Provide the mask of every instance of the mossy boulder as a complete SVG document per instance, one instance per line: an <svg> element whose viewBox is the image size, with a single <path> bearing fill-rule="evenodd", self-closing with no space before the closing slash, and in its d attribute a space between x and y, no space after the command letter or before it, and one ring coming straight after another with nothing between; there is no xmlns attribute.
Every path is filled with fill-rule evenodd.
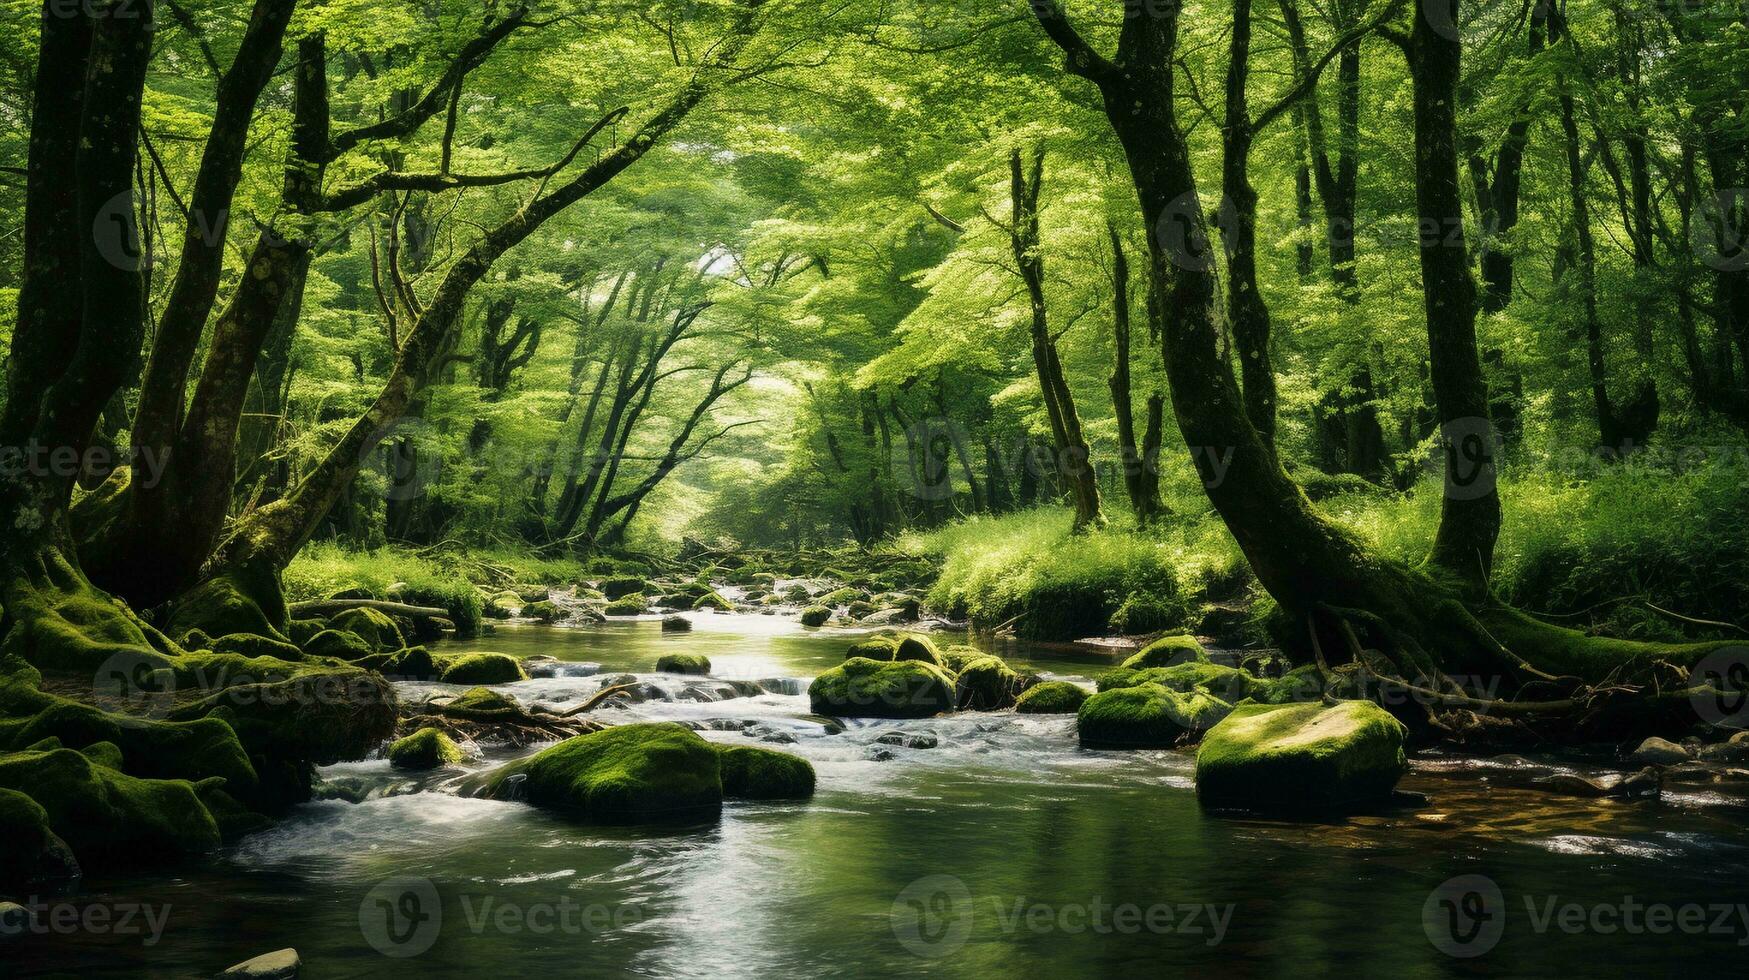
<svg viewBox="0 0 1749 980"><path fill-rule="evenodd" d="M692 621L687 617L676 614L664 616L661 622L661 628L662 632L681 633L690 632L693 627Z"/></svg>
<svg viewBox="0 0 1749 980"><path fill-rule="evenodd" d="M433 655L427 648L421 645L387 654L376 654L359 661L359 666L378 671L388 678L431 681L440 679L444 669L453 659Z"/></svg>
<svg viewBox="0 0 1749 980"><path fill-rule="evenodd" d="M958 644L949 647L945 650L940 652L940 659L943 666L947 669L956 673L974 661L990 656L988 652L973 646L962 644Z"/></svg>
<svg viewBox="0 0 1749 980"><path fill-rule="evenodd" d="M711 669L711 662L707 656L692 654L667 654L658 658L656 668L658 672L689 675L707 675Z"/></svg>
<svg viewBox="0 0 1749 980"><path fill-rule="evenodd" d="M317 617L290 620L286 636L297 646L302 648L315 636L328 628L327 621Z"/></svg>
<svg viewBox="0 0 1749 980"><path fill-rule="evenodd" d="M528 679L519 659L501 653L481 652L457 656L449 660L443 665L440 680L445 683L472 685L487 685L511 683Z"/></svg>
<svg viewBox="0 0 1749 980"><path fill-rule="evenodd" d="M967 663L956 677L956 696L960 710L995 711L1013 706L1022 688L1022 681L1019 675L1000 659L992 655Z"/></svg>
<svg viewBox="0 0 1749 980"><path fill-rule="evenodd" d="M561 615L561 611L557 605L549 600L543 599L531 603L523 608L523 614L542 623L550 624L558 620Z"/></svg>
<svg viewBox="0 0 1749 980"><path fill-rule="evenodd" d="M394 619L379 609L360 607L343 611L330 619L330 629L352 632L372 645L374 653L399 650L406 647L406 640Z"/></svg>
<svg viewBox="0 0 1749 980"><path fill-rule="evenodd" d="M647 609L647 602L641 594L635 594L630 596L619 598L609 603L603 611L606 616L615 617L632 617L644 614Z"/></svg>
<svg viewBox="0 0 1749 980"><path fill-rule="evenodd" d="M388 758L392 768L413 771L425 771L461 763L466 758L459 746L444 732L435 728L423 728L393 743L388 750Z"/></svg>
<svg viewBox="0 0 1749 980"><path fill-rule="evenodd" d="M1272 811L1337 811L1369 806L1386 800L1408 767L1404 750L1405 727L1382 708L1368 701L1349 701L1328 707L1318 704L1240 706L1206 734L1197 754L1196 779L1198 795L1205 805Z"/></svg>
<svg viewBox="0 0 1749 980"><path fill-rule="evenodd" d="M888 635L869 636L851 645L845 659L861 658L882 661L893 661L900 644L899 637Z"/></svg>
<svg viewBox="0 0 1749 980"><path fill-rule="evenodd" d="M1170 667L1132 668L1119 668L1099 678L1097 684L1100 691L1152 684L1157 684L1178 692L1200 692L1230 703L1249 698L1257 699L1270 690L1270 683L1238 669L1213 663L1192 661Z"/></svg>
<svg viewBox="0 0 1749 980"><path fill-rule="evenodd" d="M635 576L620 576L607 579L600 584L599 590L608 600L618 600L626 597L643 593L647 587L645 580Z"/></svg>
<svg viewBox="0 0 1749 980"><path fill-rule="evenodd" d="M310 656L330 658L352 662L358 662L380 652L372 642L349 630L339 629L327 629L313 636L304 646L304 652Z"/></svg>
<svg viewBox="0 0 1749 980"><path fill-rule="evenodd" d="M6 842L0 848L0 894L23 894L30 886L41 883L66 881L78 877L81 872L73 851L52 831L48 813L25 793L11 789L0 789L0 840Z"/></svg>
<svg viewBox="0 0 1749 980"><path fill-rule="evenodd" d="M893 718L921 718L952 710L958 702L953 679L939 667L919 661L878 661L854 657L814 678L809 690L810 704L816 713L846 717Z"/></svg>
<svg viewBox="0 0 1749 980"><path fill-rule="evenodd" d="M1174 666L1190 662L1208 662L1207 653L1194 637L1181 635L1166 637L1153 641L1123 662L1121 666L1127 669L1139 669Z"/></svg>
<svg viewBox="0 0 1749 980"><path fill-rule="evenodd" d="M842 587L819 596L815 601L820 605L835 607L866 599L866 594L856 588Z"/></svg>
<svg viewBox="0 0 1749 980"><path fill-rule="evenodd" d="M869 602L859 600L849 604L845 613L852 618L861 619L878 611L878 607Z"/></svg>
<svg viewBox="0 0 1749 980"><path fill-rule="evenodd" d="M1077 725L1080 743L1089 748L1170 748L1188 737L1213 727L1232 709L1230 705L1202 693L1180 693L1155 683L1100 692L1086 699L1077 712Z"/></svg>
<svg viewBox="0 0 1749 980"><path fill-rule="evenodd" d="M893 657L894 661L917 661L940 667L945 665L942 654L929 637L913 633L901 634Z"/></svg>
<svg viewBox="0 0 1749 980"><path fill-rule="evenodd" d="M733 611L733 604L717 592L713 590L695 598L692 604L691 608L695 610L712 610L724 612Z"/></svg>
<svg viewBox="0 0 1749 980"><path fill-rule="evenodd" d="M288 676L274 675L231 685L170 713L170 721L187 721L204 718L220 719L232 728L250 755L305 764L325 765L364 759L392 732L398 718L398 703L391 685L377 673L358 668L311 667L293 669Z"/></svg>
<svg viewBox="0 0 1749 980"><path fill-rule="evenodd" d="M832 610L824 605L812 605L801 611L800 621L803 626L812 628L821 626L827 623L832 616Z"/></svg>
<svg viewBox="0 0 1749 980"><path fill-rule="evenodd" d="M140 779L95 763L75 750L61 749L45 752L26 752L0 756L0 788L27 794L46 814L49 829L69 846L88 871L95 865L111 866L145 864L214 851L222 844L218 826L189 781Z"/></svg>
<svg viewBox="0 0 1749 980"><path fill-rule="evenodd" d="M527 714L514 699L484 687L474 687L441 706L440 710L444 715L463 720L479 722L519 721L527 718Z"/></svg>
<svg viewBox="0 0 1749 980"><path fill-rule="evenodd" d="M254 634L230 634L211 641L209 647L215 653L230 653L252 658L266 657L295 662L303 659L304 653L296 644Z"/></svg>
<svg viewBox="0 0 1749 980"><path fill-rule="evenodd" d="M719 813L724 791L718 751L698 734L676 723L625 725L570 738L523 761L506 766L492 776L486 787L487 795L501 799L518 799L593 822L624 823L698 818Z"/></svg>
<svg viewBox="0 0 1749 980"><path fill-rule="evenodd" d="M1023 714L1075 714L1090 695L1081 687L1067 681L1048 681L1036 685L1022 693L1016 701L1015 710Z"/></svg>
<svg viewBox="0 0 1749 980"><path fill-rule="evenodd" d="M722 786L725 797L738 799L765 800L808 799L814 794L816 782L814 767L805 759L785 753L753 747L719 747Z"/></svg>

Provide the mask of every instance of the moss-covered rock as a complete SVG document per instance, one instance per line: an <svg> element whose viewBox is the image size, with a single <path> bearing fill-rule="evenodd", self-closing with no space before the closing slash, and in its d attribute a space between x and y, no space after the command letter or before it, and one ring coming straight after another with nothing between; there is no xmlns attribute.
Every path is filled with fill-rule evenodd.
<svg viewBox="0 0 1749 980"><path fill-rule="evenodd" d="M1151 684L1157 684L1178 692L1201 692L1231 704L1249 697L1255 699L1269 691L1270 683L1231 666L1193 661L1172 666L1136 669L1119 668L1100 677L1097 682L1100 691Z"/></svg>
<svg viewBox="0 0 1749 980"><path fill-rule="evenodd" d="M998 711L1013 706L1022 688L1021 677L996 656L986 656L965 665L956 678L956 695L960 710Z"/></svg>
<svg viewBox="0 0 1749 980"><path fill-rule="evenodd" d="M413 771L426 771L460 763L466 758L459 746L443 731L430 727L421 729L393 743L388 749L388 758L392 768Z"/></svg>
<svg viewBox="0 0 1749 980"><path fill-rule="evenodd" d="M990 656L988 652L973 646L958 643L939 653L942 666L951 671L956 673L974 661Z"/></svg>
<svg viewBox="0 0 1749 980"><path fill-rule="evenodd" d="M800 617L801 624L806 627L818 627L827 623L832 615L832 609L822 605L812 605L802 610Z"/></svg>
<svg viewBox="0 0 1749 980"><path fill-rule="evenodd" d="M318 617L294 619L289 622L287 634L292 643L302 648L315 636L328 628L327 621Z"/></svg>
<svg viewBox="0 0 1749 980"><path fill-rule="evenodd" d="M372 655L357 662L358 666L377 671L387 677L398 679L431 681L440 679L444 668L455 658L437 656L421 645L390 653Z"/></svg>
<svg viewBox="0 0 1749 980"><path fill-rule="evenodd" d="M80 876L80 868L70 848L52 830L47 812L25 793L10 789L0 789L0 839L5 842L0 848L0 894L23 894L31 885L69 880Z"/></svg>
<svg viewBox="0 0 1749 980"><path fill-rule="evenodd" d="M815 601L820 605L834 607L865 599L867 595L860 590L848 587L841 587L819 596Z"/></svg>
<svg viewBox="0 0 1749 980"><path fill-rule="evenodd" d="M692 604L691 608L695 610L712 610L724 612L733 611L733 604L717 592L713 590L695 598Z"/></svg>
<svg viewBox="0 0 1749 980"><path fill-rule="evenodd" d="M846 609L846 614L852 618L861 619L877 612L879 607L870 602L859 600L849 604Z"/></svg>
<svg viewBox="0 0 1749 980"><path fill-rule="evenodd" d="M527 714L514 699L484 687L475 687L465 692L442 706L441 710L444 715L463 720L481 722L519 721L527 718Z"/></svg>
<svg viewBox="0 0 1749 980"><path fill-rule="evenodd" d="M718 747L724 796L728 798L758 800L807 799L813 795L817 776L810 762L797 756L759 748L739 747Z"/></svg>
<svg viewBox="0 0 1749 980"><path fill-rule="evenodd" d="M0 755L0 788L27 794L46 814L50 831L67 844L85 867L145 864L214 851L222 841L217 824L188 781L140 779L95 763L76 751L63 749L46 752Z"/></svg>
<svg viewBox="0 0 1749 980"><path fill-rule="evenodd" d="M219 719L230 725L251 755L321 765L363 759L393 731L398 717L398 705L392 687L377 673L356 668L309 668L294 671L289 677L234 684L171 713L170 720Z"/></svg>
<svg viewBox="0 0 1749 980"><path fill-rule="evenodd" d="M718 813L724 793L718 751L698 734L676 723L625 725L570 738L524 761L505 766L490 778L485 793L498 799L518 799L594 822L621 823L697 818Z"/></svg>
<svg viewBox="0 0 1749 980"><path fill-rule="evenodd" d="M371 644L374 652L388 652L406 648L406 640L394 619L380 610L366 607L358 607L341 612L330 619L330 629L352 632Z"/></svg>
<svg viewBox="0 0 1749 980"><path fill-rule="evenodd" d="M1387 712L1369 701L1348 701L1329 707L1318 704L1240 706L1207 733L1198 751L1196 773L1198 796L1206 805L1274 811L1343 810L1385 801L1408 768L1404 748L1405 727Z"/></svg>
<svg viewBox="0 0 1749 980"><path fill-rule="evenodd" d="M549 600L544 599L529 604L523 608L523 614L542 623L551 624L561 618L561 611L557 605Z"/></svg>
<svg viewBox="0 0 1749 980"><path fill-rule="evenodd" d="M380 652L372 642L348 630L338 629L327 629L313 636L304 646L304 651L308 656L330 658L351 662L360 662Z"/></svg>
<svg viewBox="0 0 1749 980"><path fill-rule="evenodd" d="M647 602L641 594L635 594L630 596L619 598L609 603L603 611L606 616L615 617L629 617L643 615L647 609Z"/></svg>
<svg viewBox="0 0 1749 980"><path fill-rule="evenodd" d="M443 683L476 685L503 684L526 680L527 676L519 660L506 654L485 652L462 655L449 659L443 664L440 679Z"/></svg>
<svg viewBox="0 0 1749 980"><path fill-rule="evenodd" d="M647 589L647 584L644 579L634 576L619 576L607 579L600 584L599 590L608 600L618 600L629 596L642 594Z"/></svg>
<svg viewBox="0 0 1749 980"><path fill-rule="evenodd" d="M901 634L893 657L894 661L917 661L939 667L944 666L942 655L931 639L924 635L913 633Z"/></svg>
<svg viewBox="0 0 1749 980"><path fill-rule="evenodd" d="M1174 666L1190 662L1207 662L1208 658L1205 650L1194 637L1181 635L1161 638L1152 642L1124 661L1121 666L1128 669L1139 669Z"/></svg>
<svg viewBox="0 0 1749 980"><path fill-rule="evenodd" d="M1081 745L1094 748L1166 748L1174 746L1187 737L1211 728L1232 709L1230 705L1202 693L1179 693L1155 683L1100 692L1086 699L1077 713L1077 726Z"/></svg>
<svg viewBox="0 0 1749 980"><path fill-rule="evenodd" d="M1048 681L1036 685L1022 693L1016 701L1015 710L1023 714L1065 714L1076 713L1089 696L1081 686L1065 681Z"/></svg>
<svg viewBox="0 0 1749 980"><path fill-rule="evenodd" d="M851 645L845 659L861 658L880 661L893 661L900 644L899 637L888 635L877 635L865 638Z"/></svg>
<svg viewBox="0 0 1749 980"><path fill-rule="evenodd" d="M812 710L818 713L845 717L920 718L955 709L957 699L953 679L940 668L920 661L900 661L888 662L854 658L817 676L808 689Z"/></svg>
<svg viewBox="0 0 1749 980"><path fill-rule="evenodd" d="M658 672L689 675L707 675L711 669L711 662L707 656L692 654L667 654L658 658L656 668Z"/></svg>

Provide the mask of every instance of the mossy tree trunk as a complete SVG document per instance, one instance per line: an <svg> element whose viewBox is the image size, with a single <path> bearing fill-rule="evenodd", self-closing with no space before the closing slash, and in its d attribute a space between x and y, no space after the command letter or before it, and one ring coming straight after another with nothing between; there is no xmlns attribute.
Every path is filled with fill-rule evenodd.
<svg viewBox="0 0 1749 980"><path fill-rule="evenodd" d="M1148 413L1146 430L1142 442L1137 444L1131 379L1132 333L1130 270L1121 232L1114 223L1107 227L1112 249L1114 333L1114 370L1109 382L1114 408L1126 490L1139 526L1148 526L1166 511L1159 490L1159 464L1163 418L1163 397L1157 393L1151 394L1147 401Z"/></svg>
<svg viewBox="0 0 1749 980"><path fill-rule="evenodd" d="M1099 86L1112 128L1124 149L1152 245L1152 273L1163 292L1161 334L1175 412L1187 446L1203 470L1206 492L1263 585L1289 616L1358 658L1362 645L1381 651L1403 677L1422 679L1444 703L1455 701L1445 671L1491 673L1522 682L1549 680L1551 670L1597 683L1632 660L1652 670L1658 662L1692 663L1712 648L1706 645L1680 647L1600 641L1538 622L1493 601L1475 571L1490 556L1499 525L1498 500L1491 493L1467 499L1448 493L1438 544L1428 565L1417 571L1386 560L1317 513L1250 422L1231 366L1220 354L1215 275L1202 264L1172 252L1172 243L1207 241L1189 150L1175 110L1173 70L1179 13L1126 18L1113 59L1097 53L1070 23L1058 2L1043 0L1033 7L1043 30L1067 54L1067 70ZM1438 8L1452 15L1441 34L1423 10L1410 34L1388 33L1409 52L1416 79L1418 198L1423 215L1436 216L1449 235L1459 210L1453 106L1459 54L1454 7ZM1473 332L1473 289L1460 236L1454 248L1424 241L1422 250L1435 387L1443 420L1488 416ZM1231 460L1224 472L1207 465L1210 455ZM1481 459L1491 465L1491 445Z"/></svg>

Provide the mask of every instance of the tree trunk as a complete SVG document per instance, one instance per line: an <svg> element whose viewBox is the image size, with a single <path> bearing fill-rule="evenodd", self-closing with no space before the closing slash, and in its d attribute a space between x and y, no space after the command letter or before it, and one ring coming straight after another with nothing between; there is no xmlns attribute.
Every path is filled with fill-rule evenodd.
<svg viewBox="0 0 1749 980"><path fill-rule="evenodd" d="M1157 459L1162 401L1157 395L1149 398L1148 438L1152 440L1153 460L1144 446L1138 446L1135 429L1131 383L1131 322L1130 271L1120 232L1114 223L1107 226L1113 258L1115 356L1113 373L1109 381L1115 414L1126 489L1138 524L1145 528L1161 515L1163 508L1158 489Z"/></svg>

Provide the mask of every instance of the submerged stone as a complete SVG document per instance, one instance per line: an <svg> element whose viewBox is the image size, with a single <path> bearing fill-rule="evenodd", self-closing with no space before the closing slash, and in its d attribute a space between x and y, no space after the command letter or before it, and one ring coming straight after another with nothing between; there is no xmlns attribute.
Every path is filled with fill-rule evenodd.
<svg viewBox="0 0 1749 980"><path fill-rule="evenodd" d="M1227 703L1201 692L1188 693L1171 690L1158 684L1145 684L1100 692L1086 699L1077 712L1077 727L1081 745L1093 748L1165 748L1174 746L1187 737L1214 727L1232 708Z"/></svg>
<svg viewBox="0 0 1749 980"><path fill-rule="evenodd" d="M1318 703L1283 706L1251 705L1238 708L1205 736L1197 756L1196 781L1199 797L1206 805L1264 810L1336 811L1384 803L1407 768L1403 725L1376 704L1364 701L1347 701L1328 708Z"/></svg>
<svg viewBox="0 0 1749 980"><path fill-rule="evenodd" d="M587 820L608 823L624 823L715 815L720 809L724 791L718 751L698 734L675 723L625 725L570 738L524 761L508 765L492 776L485 792L496 799L512 795L536 806L550 808ZM511 783L517 775L527 779Z"/></svg>
<svg viewBox="0 0 1749 980"><path fill-rule="evenodd" d="M815 713L846 717L919 718L953 710L957 702L954 682L942 669L920 661L883 662L861 658L853 658L815 678L809 688L811 707Z"/></svg>
<svg viewBox="0 0 1749 980"><path fill-rule="evenodd" d="M1036 685L1019 695L1014 709L1021 714L1065 714L1076 713L1089 696L1083 687L1066 681L1048 681Z"/></svg>
<svg viewBox="0 0 1749 980"><path fill-rule="evenodd" d="M675 615L669 615L662 619L661 626L662 632L690 632L693 627L691 620L685 616Z"/></svg>

